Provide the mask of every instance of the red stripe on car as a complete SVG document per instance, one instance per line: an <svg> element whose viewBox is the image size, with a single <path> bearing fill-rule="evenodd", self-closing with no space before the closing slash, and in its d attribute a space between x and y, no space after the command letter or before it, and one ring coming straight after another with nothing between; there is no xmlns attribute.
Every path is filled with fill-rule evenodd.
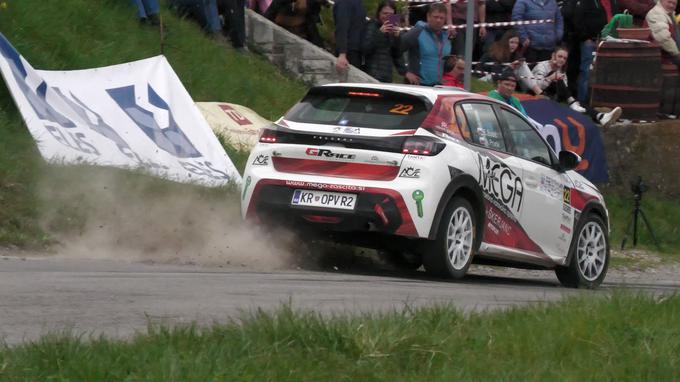
<svg viewBox="0 0 680 382"><path fill-rule="evenodd" d="M288 173L292 173L314 175L320 175L355 179L372 180L392 180L396 178L399 170L398 166L379 165L375 164L354 163L330 161L290 158L274 157L273 162L274 168L278 171Z"/></svg>

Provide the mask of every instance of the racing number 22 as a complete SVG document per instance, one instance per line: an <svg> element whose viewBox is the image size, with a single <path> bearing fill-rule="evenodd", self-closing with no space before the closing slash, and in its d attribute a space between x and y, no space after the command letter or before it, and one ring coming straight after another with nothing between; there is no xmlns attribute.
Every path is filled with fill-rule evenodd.
<svg viewBox="0 0 680 382"><path fill-rule="evenodd" d="M411 110L412 112L413 106L413 105L396 104L391 110L390 108L390 113L400 114L404 115L408 115Z"/></svg>

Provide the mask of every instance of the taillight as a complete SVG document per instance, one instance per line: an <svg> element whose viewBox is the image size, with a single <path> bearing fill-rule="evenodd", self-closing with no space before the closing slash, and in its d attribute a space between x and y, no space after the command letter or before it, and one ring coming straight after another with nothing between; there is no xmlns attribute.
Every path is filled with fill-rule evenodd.
<svg viewBox="0 0 680 382"><path fill-rule="evenodd" d="M436 155L444 149L445 144L439 141L434 138L428 137L413 136L406 139L402 146L402 153L407 154L428 156L432 156Z"/></svg>
<svg viewBox="0 0 680 382"><path fill-rule="evenodd" d="M260 135L259 140L259 142L266 143L276 143L277 141L277 130L269 128L263 128Z"/></svg>

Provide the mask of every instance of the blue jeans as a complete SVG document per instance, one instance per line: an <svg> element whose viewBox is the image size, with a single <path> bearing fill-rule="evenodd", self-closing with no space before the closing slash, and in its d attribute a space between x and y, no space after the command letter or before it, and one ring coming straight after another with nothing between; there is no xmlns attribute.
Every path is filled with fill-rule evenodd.
<svg viewBox="0 0 680 382"><path fill-rule="evenodd" d="M130 2L138 7L138 17L141 19L145 19L152 15L159 14L159 5L157 0L131 0Z"/></svg>
<svg viewBox="0 0 680 382"><path fill-rule="evenodd" d="M205 30L211 33L216 33L221 31L222 25L218 15L217 0L170 0L170 6L176 8L181 15L186 15L196 19Z"/></svg>
<svg viewBox="0 0 680 382"><path fill-rule="evenodd" d="M579 67L579 75L577 83L577 100L583 105L589 104L588 99L589 90L588 87L590 69L593 59L593 53L595 52L596 44L591 40L585 41L580 44L580 49L581 59Z"/></svg>

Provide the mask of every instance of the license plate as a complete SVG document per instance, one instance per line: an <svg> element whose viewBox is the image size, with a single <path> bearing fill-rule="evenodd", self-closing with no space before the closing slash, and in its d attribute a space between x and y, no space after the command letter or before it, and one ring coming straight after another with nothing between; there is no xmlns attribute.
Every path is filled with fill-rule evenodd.
<svg viewBox="0 0 680 382"><path fill-rule="evenodd" d="M353 210L355 207L357 196L356 194L329 192L310 190L305 190L297 189L294 192L291 204L299 206L308 206L328 208L343 209Z"/></svg>

